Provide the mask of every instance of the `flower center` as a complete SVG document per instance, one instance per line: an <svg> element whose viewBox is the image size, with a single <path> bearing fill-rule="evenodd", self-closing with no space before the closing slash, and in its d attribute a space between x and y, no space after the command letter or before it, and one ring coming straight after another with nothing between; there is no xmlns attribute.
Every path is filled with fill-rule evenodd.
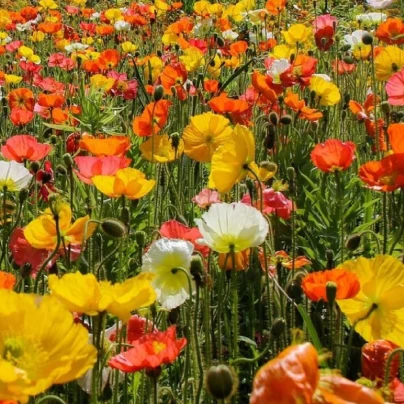
<svg viewBox="0 0 404 404"><path fill-rule="evenodd" d="M166 349L167 345L161 342L155 341L151 344L153 345L153 349L155 354L159 354L162 351Z"/></svg>
<svg viewBox="0 0 404 404"><path fill-rule="evenodd" d="M19 364L21 358L23 357L24 353L24 343L21 339L13 337L10 338L9 338L5 341L4 350L2 356L5 360L16 366Z"/></svg>

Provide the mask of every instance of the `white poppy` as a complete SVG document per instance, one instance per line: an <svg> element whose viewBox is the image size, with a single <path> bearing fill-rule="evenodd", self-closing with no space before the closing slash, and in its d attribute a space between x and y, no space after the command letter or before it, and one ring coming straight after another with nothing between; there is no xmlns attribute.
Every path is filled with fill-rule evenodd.
<svg viewBox="0 0 404 404"><path fill-rule="evenodd" d="M344 43L347 44L351 45L352 49L353 48L357 46L362 46L363 44L362 39L364 35L364 34L368 34L368 32L364 30L357 30L353 32L351 33L353 34L346 34L344 37Z"/></svg>
<svg viewBox="0 0 404 404"><path fill-rule="evenodd" d="M280 59L273 60L268 70L267 69L267 74L273 79L273 83L278 84L282 83L281 82L280 75L286 71L291 65L289 60L284 58Z"/></svg>
<svg viewBox="0 0 404 404"><path fill-rule="evenodd" d="M8 162L4 161L0 161L0 190L15 191L19 191L27 187L31 180L32 176L29 172L24 166L25 165L12 161Z"/></svg>
<svg viewBox="0 0 404 404"><path fill-rule="evenodd" d="M364 24L370 24L375 25L373 24L378 24L385 21L387 19L387 15L383 13L379 12L371 12L373 13L360 14L356 16L356 21L360 21Z"/></svg>
<svg viewBox="0 0 404 404"><path fill-rule="evenodd" d="M152 282L153 287L157 294L157 300L161 303L162 307L170 310L179 306L183 303L190 297L190 293L187 275L181 270L175 268L182 268L188 272L194 247L189 241L163 238L153 242L149 250L143 257L142 271L154 273L155 277Z"/></svg>
<svg viewBox="0 0 404 404"><path fill-rule="evenodd" d="M393 3L393 0L366 0L367 4L373 8L376 9L383 9L389 6Z"/></svg>
<svg viewBox="0 0 404 404"><path fill-rule="evenodd" d="M90 46L88 45L76 42L65 46L65 50L68 52L73 52L82 51L88 48Z"/></svg>
<svg viewBox="0 0 404 404"><path fill-rule="evenodd" d="M231 40L235 40L238 36L238 33L230 29L230 30L223 31L222 34L223 39L231 41Z"/></svg>
<svg viewBox="0 0 404 404"><path fill-rule="evenodd" d="M220 253L239 252L243 251L251 247L257 247L263 243L268 232L268 223L262 214L256 209L243 203L237 203L229 204L224 203L212 205L208 212L204 213L201 219L195 220L203 237L198 243L209 246L213 250Z"/></svg>
<svg viewBox="0 0 404 404"><path fill-rule="evenodd" d="M120 32L121 31L128 31L130 29L131 25L127 22L123 20L119 20L114 23L114 27L116 31Z"/></svg>

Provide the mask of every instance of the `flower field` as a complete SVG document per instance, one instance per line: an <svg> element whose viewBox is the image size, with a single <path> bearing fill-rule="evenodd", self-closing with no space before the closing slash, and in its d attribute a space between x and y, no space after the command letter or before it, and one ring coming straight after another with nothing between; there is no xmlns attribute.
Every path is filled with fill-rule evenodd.
<svg viewBox="0 0 404 404"><path fill-rule="evenodd" d="M0 11L0 404L215 404L404 404L404 0L228 0L222 2L153 0L143 2L78 0L1 1Z"/></svg>

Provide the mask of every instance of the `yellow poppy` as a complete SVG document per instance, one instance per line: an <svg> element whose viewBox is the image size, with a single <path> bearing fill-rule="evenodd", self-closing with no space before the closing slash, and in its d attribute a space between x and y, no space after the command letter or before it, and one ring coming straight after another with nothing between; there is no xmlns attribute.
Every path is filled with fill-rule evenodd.
<svg viewBox="0 0 404 404"><path fill-rule="evenodd" d="M109 91L113 86L115 82L115 78L108 78L105 76L101 74L97 74L92 76L90 80L91 82L91 86L98 89L102 89L106 91Z"/></svg>
<svg viewBox="0 0 404 404"><path fill-rule="evenodd" d="M331 106L336 104L340 101L341 97L340 91L336 85L330 82L319 76L311 77L310 86L310 90L315 92L319 102L323 106Z"/></svg>
<svg viewBox="0 0 404 404"><path fill-rule="evenodd" d="M6 290L0 290L0 300L2 304L0 308L0 349L2 353L0 360L0 396L2 400L17 400L22 403L28 402L28 398L42 393L54 384L64 384L78 378L94 366L97 356L96 348L88 342L89 338L88 331L80 324L74 324L72 314L53 296L40 297L32 294L19 294Z"/></svg>
<svg viewBox="0 0 404 404"><path fill-rule="evenodd" d="M395 73L399 71L403 68L404 64L404 51L399 48L395 46L388 46L379 53L375 59L376 78L381 81L386 81Z"/></svg>
<svg viewBox="0 0 404 404"><path fill-rule="evenodd" d="M117 171L115 175L111 176L107 175L100 175L92 178L93 183L99 191L108 196L114 198L124 196L130 199L139 199L149 193L155 184L155 180L147 180L144 173L134 168L125 168Z"/></svg>
<svg viewBox="0 0 404 404"><path fill-rule="evenodd" d="M232 130L229 124L229 120L222 116L209 112L208 112L203 114L192 117L191 122L185 129L183 134L184 148L185 154L192 159L201 162L210 162L214 151L221 145L227 142L232 135Z"/></svg>
<svg viewBox="0 0 404 404"><path fill-rule="evenodd" d="M203 54L198 48L194 47L190 47L186 49L185 49L182 56L180 56L180 60L184 65L186 68L187 72L192 72L196 70L201 66L205 64L205 60L203 56Z"/></svg>
<svg viewBox="0 0 404 404"><path fill-rule="evenodd" d="M30 245L38 249L45 249L52 250L56 248L57 244L57 235L55 218L50 208L47 208L43 214L29 223L24 230L24 235ZM88 223L86 232L86 225L90 218L88 215L78 219L71 225L72 213L69 204L63 202L58 208L58 222L59 228L64 245L70 245L68 244L78 245L82 244L83 240L89 238L95 230L97 225L96 223Z"/></svg>
<svg viewBox="0 0 404 404"><path fill-rule="evenodd" d="M53 296L63 303L68 310L93 316L106 311L120 318L123 322L127 322L131 315L131 311L151 305L156 300L156 294L151 284L154 275L148 274L142 274L128 279L121 283L112 284L107 281L102 281L98 282L94 274L86 274L84 275L79 272L65 274L61 279L54 275L49 275L48 282Z"/></svg>
<svg viewBox="0 0 404 404"><path fill-rule="evenodd" d="M337 267L354 273L358 276L361 286L360 292L353 299L337 300L338 305L351 324L357 323L355 330L367 341L383 339L391 341L400 346L404 346L404 265L396 258L386 255L379 255L372 259L362 258L347 261Z"/></svg>
<svg viewBox="0 0 404 404"><path fill-rule="evenodd" d="M237 125L234 130L233 135L221 146L213 153L211 164L211 171L209 179L209 188L216 188L219 192L226 193L230 191L234 184L240 181L246 177L250 170L257 173L257 166L254 161L255 155L255 141L252 132L246 127L241 125Z"/></svg>
<svg viewBox="0 0 404 404"><path fill-rule="evenodd" d="M306 26L302 24L293 24L287 31L283 31L282 34L283 35L286 42L290 45L295 46L298 44L302 44L306 42L309 38L312 33L312 29L310 26Z"/></svg>
<svg viewBox="0 0 404 404"><path fill-rule="evenodd" d="M166 134L162 135L155 135L150 138L145 142L141 144L140 149L142 153L142 157L147 160L156 163L165 163L174 161L182 155L184 151L184 143L182 139L178 139L178 146L175 148L173 145L173 140Z"/></svg>

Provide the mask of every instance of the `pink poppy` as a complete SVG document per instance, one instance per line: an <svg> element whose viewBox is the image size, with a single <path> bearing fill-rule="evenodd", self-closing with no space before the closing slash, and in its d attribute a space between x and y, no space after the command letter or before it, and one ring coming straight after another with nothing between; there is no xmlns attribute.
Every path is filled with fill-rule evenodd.
<svg viewBox="0 0 404 404"><path fill-rule="evenodd" d="M391 76L387 83L385 88L389 98L388 99L389 104L397 106L404 106L404 71L402 70L398 72Z"/></svg>
<svg viewBox="0 0 404 404"><path fill-rule="evenodd" d="M92 156L79 156L74 158L75 163L78 167L78 170L74 170L75 173L81 181L91 186L92 182L91 178L97 175L113 175L120 169L128 167L131 161L131 160L125 157L113 156L96 157Z"/></svg>
<svg viewBox="0 0 404 404"><path fill-rule="evenodd" d="M196 203L201 209L205 209L209 207L211 205L215 203L220 203L219 193L217 191L213 191L209 189L205 188L198 194L192 198L192 202Z"/></svg>
<svg viewBox="0 0 404 404"><path fill-rule="evenodd" d="M37 161L41 160L49 154L52 149L52 145L38 143L37 139L30 135L17 135L8 139L5 144L1 148L1 152L4 157L9 160L13 160L21 163L25 160L33 161Z"/></svg>
<svg viewBox="0 0 404 404"><path fill-rule="evenodd" d="M11 53L16 52L22 45L23 47L23 42L18 40L17 40L9 43L5 46L6 50Z"/></svg>
<svg viewBox="0 0 404 404"><path fill-rule="evenodd" d="M202 238L202 235L197 227L191 228L186 226L179 222L175 220L171 220L162 224L160 231L161 236L171 239L179 239L191 242L194 246L195 250L201 253L205 258L209 253L209 247L200 245L195 241Z"/></svg>

